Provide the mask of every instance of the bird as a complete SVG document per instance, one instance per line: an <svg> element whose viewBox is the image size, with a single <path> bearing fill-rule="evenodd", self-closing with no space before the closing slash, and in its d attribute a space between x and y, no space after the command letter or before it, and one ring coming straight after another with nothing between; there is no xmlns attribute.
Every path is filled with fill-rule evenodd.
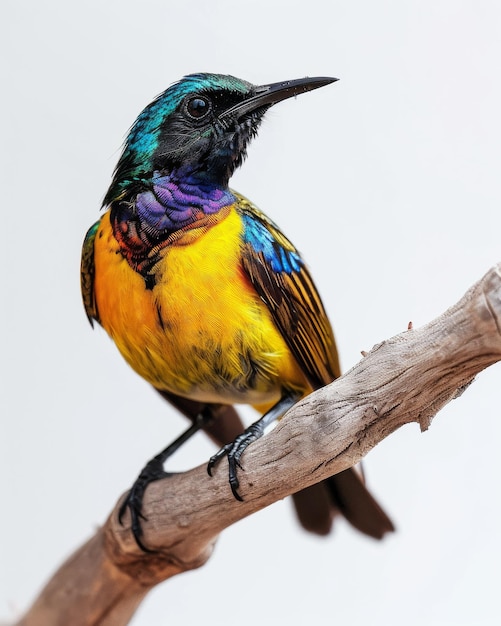
<svg viewBox="0 0 501 626"><path fill-rule="evenodd" d="M262 436L266 427L282 417L298 400L338 378L341 373L333 330L319 294L302 256L277 225L249 200L229 186L230 177L246 158L248 144L255 136L268 109L280 102L333 83L338 79L327 77L304 78L259 85L228 75L199 73L187 75L167 88L140 113L128 134L103 203L103 215L87 232L82 248L81 285L84 306L91 325L97 321L106 331L130 366L170 403L192 421L188 429L144 466L120 508L120 521L129 510L132 531L139 546L146 551L141 523L143 495L149 483L169 475L164 468L165 461L198 430L203 429L220 447L207 464L209 475L226 456L231 491L238 501L241 458L248 446ZM394 529L393 523L366 487L362 474L352 467L293 496L300 522L306 529L321 535L329 534L335 515L340 511L355 528L377 540ZM234 405L241 404L252 405L262 416L245 429ZM305 196L298 200L298 211L317 212Z"/></svg>

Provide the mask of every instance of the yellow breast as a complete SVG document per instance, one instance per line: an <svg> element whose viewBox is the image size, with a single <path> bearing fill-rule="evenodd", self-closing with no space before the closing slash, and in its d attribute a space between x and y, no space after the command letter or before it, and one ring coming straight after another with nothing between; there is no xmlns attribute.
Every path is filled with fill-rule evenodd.
<svg viewBox="0 0 501 626"><path fill-rule="evenodd" d="M274 326L270 313L241 270L240 253L242 223L239 214L232 208L223 219L213 225L189 230L162 250L159 263L155 267L155 287L147 290L143 276L133 270L121 254L106 213L102 218L95 242L95 297L102 325L113 339L124 357L135 370L155 387L201 401L230 403L237 402L259 404L277 401L283 387L306 391L307 383L280 334Z"/></svg>

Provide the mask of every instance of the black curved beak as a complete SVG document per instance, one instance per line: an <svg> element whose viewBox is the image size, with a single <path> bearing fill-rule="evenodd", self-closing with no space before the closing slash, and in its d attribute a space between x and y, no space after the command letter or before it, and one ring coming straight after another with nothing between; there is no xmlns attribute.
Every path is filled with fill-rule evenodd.
<svg viewBox="0 0 501 626"><path fill-rule="evenodd" d="M327 77L317 77L311 78L308 77L300 79L292 80L254 87L247 99L240 103L233 106L219 116L220 121L228 118L239 118L246 114L263 107L268 108L284 100L330 84L338 80L337 78Z"/></svg>

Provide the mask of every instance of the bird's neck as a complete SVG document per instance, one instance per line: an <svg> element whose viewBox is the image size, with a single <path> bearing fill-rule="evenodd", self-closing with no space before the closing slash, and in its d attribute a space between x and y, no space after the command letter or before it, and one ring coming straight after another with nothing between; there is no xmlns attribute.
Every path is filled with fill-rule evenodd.
<svg viewBox="0 0 501 626"><path fill-rule="evenodd" d="M156 249L171 238L175 232L197 226L203 218L218 213L221 209L234 203L236 199L227 186L219 186L199 176L174 173L167 174L155 171L149 180L142 179L140 188L129 194L125 194L119 199L111 203L111 220L115 236L119 242L122 253L132 266L139 271L146 261L148 265L152 250Z"/></svg>
<svg viewBox="0 0 501 626"><path fill-rule="evenodd" d="M197 219L203 214L207 215L218 212L222 207L233 203L235 198L228 188L222 188L210 182L193 176L187 177L179 177L174 174L167 175L156 172L152 177L150 189L137 194L135 203L139 219L159 231L173 231L185 227Z"/></svg>

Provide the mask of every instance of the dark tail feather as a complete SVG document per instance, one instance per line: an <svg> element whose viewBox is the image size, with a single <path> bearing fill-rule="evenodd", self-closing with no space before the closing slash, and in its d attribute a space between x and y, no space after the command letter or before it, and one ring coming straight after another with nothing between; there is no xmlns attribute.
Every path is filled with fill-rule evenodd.
<svg viewBox="0 0 501 626"><path fill-rule="evenodd" d="M303 490L293 496L296 511L301 525L310 532L321 535L327 535L331 530L335 516L340 513L358 530L374 538L381 539L385 533L393 531L394 527L391 521L364 485L363 479L356 470L350 468L318 484ZM157 390L163 397L193 422L202 411L209 409L214 419L202 428L219 447L234 440L244 430L244 426L235 408L229 405L206 404L183 398L161 390Z"/></svg>
<svg viewBox="0 0 501 626"><path fill-rule="evenodd" d="M387 532L393 532L395 528L392 522L365 486L363 478L353 467L328 479L325 483L337 508L352 525L360 531L376 539L382 539Z"/></svg>
<svg viewBox="0 0 501 626"><path fill-rule="evenodd" d="M350 468L322 482L305 489L293 496L296 512L301 525L308 531L323 536L329 534L335 517L339 514L343 515L357 530L376 539L382 539L386 533L394 531L393 524L386 514L365 486L362 478L355 469Z"/></svg>
<svg viewBox="0 0 501 626"><path fill-rule="evenodd" d="M297 516L304 529L318 535L324 536L329 534L335 517L339 512L333 504L329 490L323 482L311 486L297 493L292 496Z"/></svg>

